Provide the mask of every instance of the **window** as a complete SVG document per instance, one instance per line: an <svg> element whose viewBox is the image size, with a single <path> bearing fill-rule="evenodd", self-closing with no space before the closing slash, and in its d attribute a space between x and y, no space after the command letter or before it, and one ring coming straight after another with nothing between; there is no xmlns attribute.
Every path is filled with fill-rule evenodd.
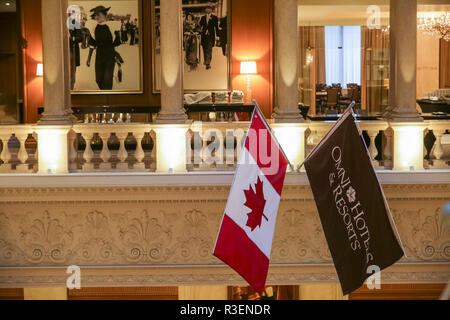
<svg viewBox="0 0 450 320"><path fill-rule="evenodd" d="M361 26L325 26L325 53L326 75L327 86L338 83L345 89L349 83L361 84Z"/></svg>

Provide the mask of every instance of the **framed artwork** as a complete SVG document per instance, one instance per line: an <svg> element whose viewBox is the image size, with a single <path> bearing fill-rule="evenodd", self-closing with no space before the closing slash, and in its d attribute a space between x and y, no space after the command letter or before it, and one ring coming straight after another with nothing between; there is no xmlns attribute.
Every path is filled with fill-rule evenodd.
<svg viewBox="0 0 450 320"><path fill-rule="evenodd" d="M229 91L231 87L231 14L231 0L182 0L182 17L183 29L182 52L184 64L184 88L187 92L210 91ZM158 93L161 89L161 61L160 38L161 34L160 27L160 0L153 0L152 4L153 60L153 92Z"/></svg>
<svg viewBox="0 0 450 320"><path fill-rule="evenodd" d="M136 94L143 93L143 42L147 40L142 36L142 0L108 0L102 1L80 0L69 0L68 19L70 50L71 86L72 94Z"/></svg>
<svg viewBox="0 0 450 320"><path fill-rule="evenodd" d="M291 286L267 286L264 291L262 295L258 294L251 286L238 286L228 287L228 300L299 300L299 293L298 286Z"/></svg>

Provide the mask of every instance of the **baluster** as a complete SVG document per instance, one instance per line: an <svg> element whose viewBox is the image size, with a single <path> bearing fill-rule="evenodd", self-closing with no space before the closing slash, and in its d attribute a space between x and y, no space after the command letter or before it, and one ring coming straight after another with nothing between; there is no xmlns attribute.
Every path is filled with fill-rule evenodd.
<svg viewBox="0 0 450 320"><path fill-rule="evenodd" d="M206 164L207 160L205 155L207 151L208 145L208 140L207 131L204 131L202 137L202 145L201 156L202 160L200 164L199 162L199 168L201 169L205 169L210 168L210 164Z"/></svg>
<svg viewBox="0 0 450 320"><path fill-rule="evenodd" d="M193 136L194 140L193 159L193 164L194 168L198 168L202 161L202 160L203 140L200 133L200 131L194 131Z"/></svg>
<svg viewBox="0 0 450 320"><path fill-rule="evenodd" d="M223 136L221 131L212 130L210 129L205 132L203 140L204 140L204 144L203 155L204 163L202 167L206 169L210 169L215 166L217 168L223 166L224 147L224 143Z"/></svg>
<svg viewBox="0 0 450 320"><path fill-rule="evenodd" d="M99 135L102 141L102 150L100 154L100 157L103 162L100 165L100 169L103 170L107 170L111 169L111 165L110 160L112 155L109 149L108 142L110 138L111 134L108 132L100 132Z"/></svg>
<svg viewBox="0 0 450 320"><path fill-rule="evenodd" d="M194 139L194 131L190 128L189 128L186 133L186 166L188 171L192 171L194 168L194 148L192 147Z"/></svg>
<svg viewBox="0 0 450 320"><path fill-rule="evenodd" d="M144 161L145 157L145 153L142 146L142 142L146 133L143 131L138 131L134 133L135 140L136 138L137 146L135 152L135 157L137 161L138 162L134 164L134 169L141 170L145 170L145 165Z"/></svg>
<svg viewBox="0 0 450 320"><path fill-rule="evenodd" d="M35 131L33 131L32 136L35 141L36 145L36 149L34 155L33 154L34 158L33 160L34 162L33 168L33 172L37 173L36 172L38 171L38 166L39 152L38 135Z"/></svg>
<svg viewBox="0 0 450 320"><path fill-rule="evenodd" d="M156 171L157 165L156 161L157 157L157 153L156 155L157 150L156 137L156 133L153 129L150 133L150 136L153 142L153 148L151 152L151 166L152 171Z"/></svg>
<svg viewBox="0 0 450 320"><path fill-rule="evenodd" d="M27 161L28 159L28 153L27 153L25 144L28 137L28 133L20 132L15 134L15 135L18 140L20 144L19 153L18 151L17 157L20 162L20 164L16 165L16 172L21 173L25 173L29 172Z"/></svg>
<svg viewBox="0 0 450 320"><path fill-rule="evenodd" d="M436 140L435 143L433 150L433 155L435 159L440 160L442 157L444 153L444 151L442 147L441 140L445 132L445 130L433 130Z"/></svg>
<svg viewBox="0 0 450 320"><path fill-rule="evenodd" d="M241 155L242 151L242 149L244 146L244 139L245 141L246 132L242 129L238 129L234 131L234 135L236 138L237 144L235 150L235 163L237 164Z"/></svg>
<svg viewBox="0 0 450 320"><path fill-rule="evenodd" d="M225 169L227 166L224 156L225 156L225 141L224 136L221 130L219 130L215 132L215 139L214 143L216 147L215 146L214 156L216 167L216 168L220 168Z"/></svg>
<svg viewBox="0 0 450 320"><path fill-rule="evenodd" d="M69 153L69 171L76 171L78 167L77 166L77 157L78 155L74 145L77 137L77 133L75 131L71 130L68 135Z"/></svg>
<svg viewBox="0 0 450 320"><path fill-rule="evenodd" d="M376 147L376 143L375 140L379 133L379 131L376 131L368 130L367 133L370 139L370 144L368 149L374 165L378 165L378 161L375 159L378 154L378 151Z"/></svg>
<svg viewBox="0 0 450 320"><path fill-rule="evenodd" d="M441 141L443 136L445 132L445 130L434 130L433 128L433 133L435 136L436 140L431 152L430 157L431 158L432 156L435 160L436 159L433 163L433 167L436 168L441 167L441 168L445 167L445 161L441 160L441 159L444 154L444 152Z"/></svg>
<svg viewBox="0 0 450 320"><path fill-rule="evenodd" d="M0 167L0 172L10 172L11 170L11 166L9 162L11 158L11 154L9 150L8 143L12 135L8 134L2 134L0 137L1 140L3 145L2 151L0 155L0 159L4 162L3 163Z"/></svg>
<svg viewBox="0 0 450 320"><path fill-rule="evenodd" d="M128 133L127 132L123 133L116 133L116 136L119 140L120 144L120 148L118 152L117 157L121 163L117 163L116 168L119 170L127 170L128 168L128 164L126 161L128 157L128 152L125 147L125 141L128 137Z"/></svg>
<svg viewBox="0 0 450 320"><path fill-rule="evenodd" d="M393 145L392 141L393 137L393 131L390 127L383 132L386 138L386 143L383 149L383 165L386 167L391 166L393 165L392 161L393 153Z"/></svg>
<svg viewBox="0 0 450 320"><path fill-rule="evenodd" d="M226 165L229 166L234 166L235 160L235 139L234 130L230 129L226 129Z"/></svg>
<svg viewBox="0 0 450 320"><path fill-rule="evenodd" d="M92 149L91 142L92 144L93 137L93 133L87 133L82 135L86 143L86 147L84 152L83 155L85 162L83 165L83 171L87 172L92 171L93 171L94 167L94 163L92 161L95 155Z"/></svg>

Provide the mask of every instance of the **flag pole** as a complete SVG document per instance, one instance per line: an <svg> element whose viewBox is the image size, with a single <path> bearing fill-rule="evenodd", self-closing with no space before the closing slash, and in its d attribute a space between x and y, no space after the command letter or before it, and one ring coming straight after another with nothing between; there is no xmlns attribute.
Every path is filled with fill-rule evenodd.
<svg viewBox="0 0 450 320"><path fill-rule="evenodd" d="M355 115L353 111L352 104L351 106L352 110L352 114L354 118L354 122L359 131L360 137L366 150L368 156L373 169L383 197L385 206L389 214L388 218L390 219L391 224L394 228L397 240L398 240L403 252L406 259L407 257L406 251L401 239L397 226L393 217L392 213L382 186L377 174L369 151L367 146L363 138L363 134L359 124L360 123L356 121Z"/></svg>
<svg viewBox="0 0 450 320"><path fill-rule="evenodd" d="M253 102L255 105L255 114L256 112L256 111L260 114L261 118L265 124L267 128L271 134L277 145L277 146L286 160L288 164L292 171L293 172L295 172L295 169L286 155L275 134L265 118L262 113L256 100L254 99L253 98Z"/></svg>

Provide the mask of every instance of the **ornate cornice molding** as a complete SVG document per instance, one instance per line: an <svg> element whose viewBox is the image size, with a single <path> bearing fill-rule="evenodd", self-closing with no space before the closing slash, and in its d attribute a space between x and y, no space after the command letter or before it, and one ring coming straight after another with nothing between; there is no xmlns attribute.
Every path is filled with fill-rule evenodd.
<svg viewBox="0 0 450 320"><path fill-rule="evenodd" d="M107 187L103 186L75 187L42 187L0 188L0 203L28 203L32 204L41 203L117 203L121 202L128 203L171 202L175 203L182 202L202 201L207 202L226 202L230 187L222 185L212 185L210 186L137 186L133 187L115 186ZM448 184L394 184L382 185L388 200L448 200L450 192L450 183ZM285 185L283 192L282 201L314 201L309 185Z"/></svg>
<svg viewBox="0 0 450 320"><path fill-rule="evenodd" d="M222 266L181 266L179 267L169 267L156 269L151 267L99 267L95 268L89 267L81 267L81 287L131 287L136 286L140 287L151 286L214 285L245 285L245 281L229 268ZM333 265L305 265L301 266L283 265L272 265L268 277L268 284L286 284L295 285L321 283L339 283ZM0 287L65 287L68 276L63 268L26 268L22 269L0 269ZM450 271L447 265L426 264L420 265L409 265L399 264L389 268L381 273L381 283L446 283L450 278Z"/></svg>

